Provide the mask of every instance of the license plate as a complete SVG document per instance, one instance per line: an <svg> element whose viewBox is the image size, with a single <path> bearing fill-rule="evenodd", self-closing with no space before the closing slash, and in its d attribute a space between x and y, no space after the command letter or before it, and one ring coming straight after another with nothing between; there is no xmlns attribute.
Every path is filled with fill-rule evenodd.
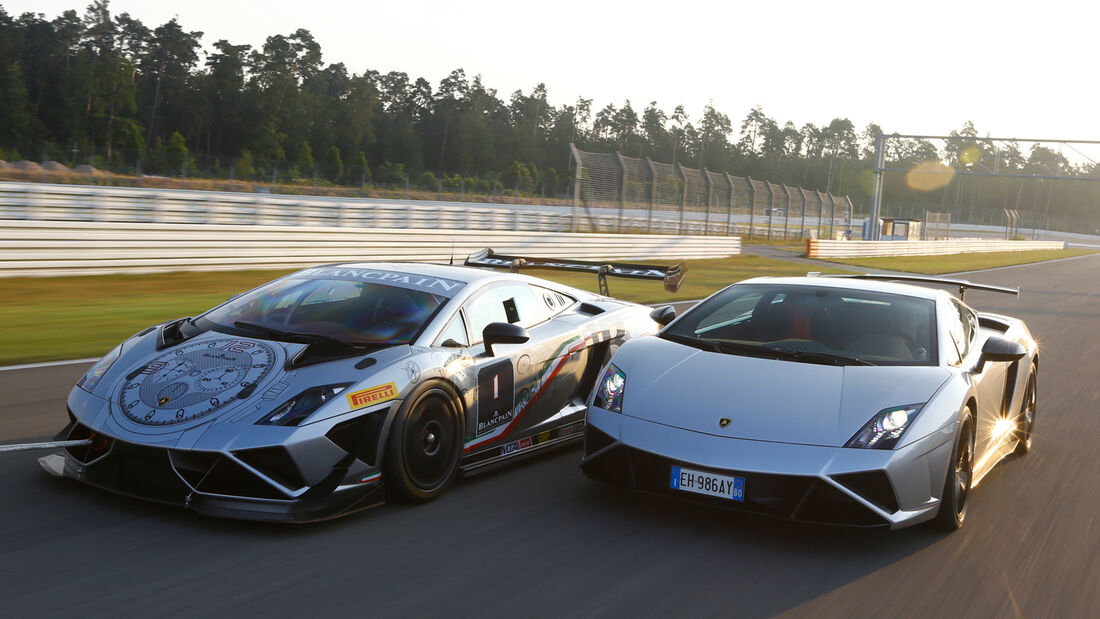
<svg viewBox="0 0 1100 619"><path fill-rule="evenodd" d="M745 480L741 477L720 475L676 466L671 467L670 485L671 489L717 497L738 501L744 501Z"/></svg>

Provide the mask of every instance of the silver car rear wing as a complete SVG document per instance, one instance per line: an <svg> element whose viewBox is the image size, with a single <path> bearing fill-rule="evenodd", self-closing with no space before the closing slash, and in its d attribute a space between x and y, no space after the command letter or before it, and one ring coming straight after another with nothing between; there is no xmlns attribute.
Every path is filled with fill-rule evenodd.
<svg viewBox="0 0 1100 619"><path fill-rule="evenodd" d="M576 260L505 255L495 253L492 249L486 248L467 257L464 264L468 266L498 268L507 268L512 272L517 272L522 268L542 268L595 273L598 277L601 295L609 296L606 276L627 278L657 280L663 281L665 290L669 292L676 292L680 287L686 274L686 264L681 262L669 267L662 266L609 262L593 262Z"/></svg>
<svg viewBox="0 0 1100 619"><path fill-rule="evenodd" d="M958 286L960 299L964 300L967 289L1010 294L1019 296L1019 288L1011 288L973 283L967 280L911 275L864 274L823 275L822 277L830 277L909 282L954 286Z"/></svg>

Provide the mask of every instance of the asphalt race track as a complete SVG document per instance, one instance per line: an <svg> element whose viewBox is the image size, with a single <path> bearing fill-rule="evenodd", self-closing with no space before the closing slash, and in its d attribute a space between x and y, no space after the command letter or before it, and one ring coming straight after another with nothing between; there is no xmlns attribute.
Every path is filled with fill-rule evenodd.
<svg viewBox="0 0 1100 619"><path fill-rule="evenodd" d="M459 482L437 502L421 506L388 505L333 522L306 526L268 525L201 518L183 510L113 496L50 477L37 466L34 453L0 454L0 616L268 615L451 616L555 615L719 616L1017 616L1100 617L1100 393L1095 356L1100 347L1100 259L1099 255L968 275L975 281L1023 288L1020 298L971 291L967 300L977 307L1024 317L1041 344L1040 394L1033 454L1004 462L975 490L966 527L950 535L921 527L891 532L795 525L623 493L588 481L578 471L579 448L571 448ZM86 365L0 372L0 440L45 437L63 424L64 395Z"/></svg>

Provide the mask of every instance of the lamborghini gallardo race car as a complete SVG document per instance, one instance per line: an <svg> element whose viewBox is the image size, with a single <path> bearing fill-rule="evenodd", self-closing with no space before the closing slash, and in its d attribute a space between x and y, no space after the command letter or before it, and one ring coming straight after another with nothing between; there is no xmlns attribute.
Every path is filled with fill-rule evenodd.
<svg viewBox="0 0 1100 619"><path fill-rule="evenodd" d="M309 268L272 281L193 318L178 319L143 330L108 353L81 378L67 399L70 424L55 438L66 448L39 460L46 471L118 493L183 505L205 514L259 520L307 521L328 518L383 502L387 493L418 502L439 496L459 471L471 471L582 437L584 404L603 364L624 340L658 330L649 308L519 274L471 267L543 267L598 272L604 289L606 275L663 280L670 291L679 287L683 265L674 268L558 261L495 255L488 249L467 259L467 267L398 263L342 264Z"/></svg>
<svg viewBox="0 0 1100 619"><path fill-rule="evenodd" d="M653 336L624 343L603 371L588 406L582 470L591 477L645 492L799 521L898 528L930 520L949 530L963 525L972 488L1006 455L1028 453L1037 406L1038 346L1022 320L976 311L953 294L914 283L946 284L968 289L1015 293L1019 291L959 281L917 277L853 276L845 277L759 278L737 283L707 298Z"/></svg>

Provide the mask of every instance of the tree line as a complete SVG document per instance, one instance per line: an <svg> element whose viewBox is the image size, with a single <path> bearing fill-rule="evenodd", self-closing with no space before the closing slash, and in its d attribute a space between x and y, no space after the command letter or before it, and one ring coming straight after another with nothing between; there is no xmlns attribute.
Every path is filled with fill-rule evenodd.
<svg viewBox="0 0 1100 619"><path fill-rule="evenodd" d="M12 17L0 5L0 159L56 160L119 171L264 180L325 182L340 185L410 182L482 190L495 183L521 192L566 193L572 176L569 143L585 151L612 152L846 195L863 204L870 195L874 138L882 130L872 122L860 131L845 117L800 126L771 118L757 105L738 123L709 104L693 119L681 104L668 113L653 101L639 110L628 100L595 108L591 98L553 106L544 83L505 96L460 68L434 84L399 71L351 73L343 63L323 63L321 48L307 29L269 36L259 48L220 39L204 52L201 32L188 30L175 18L153 28L127 13L112 14L108 0L96 0L81 13L70 9L51 19L33 12ZM956 177L931 189L901 175L889 175L885 199L902 215L918 216L923 209L953 211L957 221L990 218L1004 208L1035 209L1083 222L1092 219L1097 200L1093 184ZM924 140L888 140L887 167L910 168L932 161L965 171L1007 171L1044 175L1099 175L1095 163L1075 163L1047 146L989 143L969 121L951 135L967 139L938 145Z"/></svg>

